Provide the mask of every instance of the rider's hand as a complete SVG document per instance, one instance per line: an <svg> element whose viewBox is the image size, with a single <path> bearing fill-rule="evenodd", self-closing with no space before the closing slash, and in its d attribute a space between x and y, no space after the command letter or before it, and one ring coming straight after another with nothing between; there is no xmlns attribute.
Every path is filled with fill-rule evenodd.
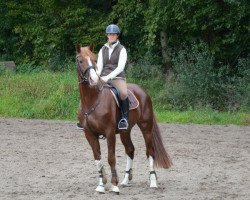
<svg viewBox="0 0 250 200"><path fill-rule="evenodd" d="M96 73L99 77L101 74L101 73L97 68Z"/></svg>
<svg viewBox="0 0 250 200"><path fill-rule="evenodd" d="M111 79L107 76L102 76L101 79L105 82L107 82Z"/></svg>

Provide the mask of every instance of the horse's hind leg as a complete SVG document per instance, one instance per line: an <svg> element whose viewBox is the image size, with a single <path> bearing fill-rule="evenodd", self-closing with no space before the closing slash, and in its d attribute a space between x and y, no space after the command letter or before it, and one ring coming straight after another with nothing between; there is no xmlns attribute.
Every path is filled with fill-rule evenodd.
<svg viewBox="0 0 250 200"><path fill-rule="evenodd" d="M125 171L125 175L123 181L122 180L121 185L125 186L128 185L129 181L132 180L132 169L134 154L134 146L131 140L130 132L126 133L121 133L120 136L122 142L125 148L125 149L127 156L127 162Z"/></svg>
<svg viewBox="0 0 250 200"><path fill-rule="evenodd" d="M85 131L85 135L93 151L94 156L95 160L95 162L99 175L99 182L97 188L95 190L100 193L105 193L105 189L104 186L107 182L106 172L105 174L105 172L103 163L101 159L100 144L98 138L91 133Z"/></svg>
<svg viewBox="0 0 250 200"><path fill-rule="evenodd" d="M146 146L146 153L148 160L149 164L150 178L150 187L155 188L153 187L157 187L157 182L156 184L157 179L156 174L154 167L154 154L153 137L152 133L153 125L153 121L152 123L150 119L146 120L148 121L138 123L138 125L141 131L142 131Z"/></svg>

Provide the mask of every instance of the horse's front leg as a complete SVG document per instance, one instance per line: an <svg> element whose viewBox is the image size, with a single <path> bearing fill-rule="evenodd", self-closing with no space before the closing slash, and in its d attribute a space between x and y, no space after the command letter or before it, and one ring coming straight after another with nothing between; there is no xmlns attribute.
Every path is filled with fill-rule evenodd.
<svg viewBox="0 0 250 200"><path fill-rule="evenodd" d="M119 194L118 181L119 181L118 178L116 168L115 169L116 163L115 150L116 140L116 136L114 131L113 133L109 134L108 138L107 136L108 150L108 161L111 168L111 174L112 176L111 181L112 185L111 192L114 192L114 194Z"/></svg>
<svg viewBox="0 0 250 200"><path fill-rule="evenodd" d="M100 193L105 193L105 189L104 185L107 183L107 179L106 174L105 172L103 163L101 159L100 144L98 139L95 135L91 133L86 130L85 129L85 134L86 138L88 141L93 151L95 162L99 175L99 182L97 188L95 190Z"/></svg>

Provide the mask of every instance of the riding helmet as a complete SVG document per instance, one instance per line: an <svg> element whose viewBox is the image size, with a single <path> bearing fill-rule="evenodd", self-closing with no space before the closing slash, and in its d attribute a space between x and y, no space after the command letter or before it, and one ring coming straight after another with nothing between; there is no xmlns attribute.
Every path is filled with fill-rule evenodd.
<svg viewBox="0 0 250 200"><path fill-rule="evenodd" d="M116 34L120 34L120 29L117 25L113 24L111 24L107 26L106 29L106 34L112 33Z"/></svg>

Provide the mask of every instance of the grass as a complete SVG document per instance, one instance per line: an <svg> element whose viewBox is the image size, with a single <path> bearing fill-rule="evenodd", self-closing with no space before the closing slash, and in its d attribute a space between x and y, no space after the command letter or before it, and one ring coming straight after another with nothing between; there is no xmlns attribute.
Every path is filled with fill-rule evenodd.
<svg viewBox="0 0 250 200"><path fill-rule="evenodd" d="M77 77L75 71L59 72L54 73L43 71L44 72L20 74L8 73L0 75L0 117L7 117L29 118L44 119L58 119L76 121L76 113L79 103L79 99ZM171 111L167 110L167 106L164 106L164 102L159 102L158 94L161 93L161 83L157 82L157 80L150 80L150 84L148 87L146 82L138 82L138 84L145 88L152 98L154 105L157 118L159 122L174 123L184 123L207 124L227 124L250 125L250 117L249 113L241 112L228 113L205 109L201 110L192 110L180 112L181 111Z"/></svg>
<svg viewBox="0 0 250 200"><path fill-rule="evenodd" d="M183 112L177 111L172 111L156 112L156 114L158 121L168 123L186 123L205 124L220 124L222 125L227 124L246 125L250 125L250 114L249 114L242 112L231 113L221 112L202 110L198 111L181 111Z"/></svg>
<svg viewBox="0 0 250 200"><path fill-rule="evenodd" d="M48 72L41 72L33 74L12 74L2 75L0 81L0 116L5 117L39 118L42 119L58 119L69 120L75 118L76 114L76 110L78 106L79 102L78 88L76 74L75 72L54 73Z"/></svg>

